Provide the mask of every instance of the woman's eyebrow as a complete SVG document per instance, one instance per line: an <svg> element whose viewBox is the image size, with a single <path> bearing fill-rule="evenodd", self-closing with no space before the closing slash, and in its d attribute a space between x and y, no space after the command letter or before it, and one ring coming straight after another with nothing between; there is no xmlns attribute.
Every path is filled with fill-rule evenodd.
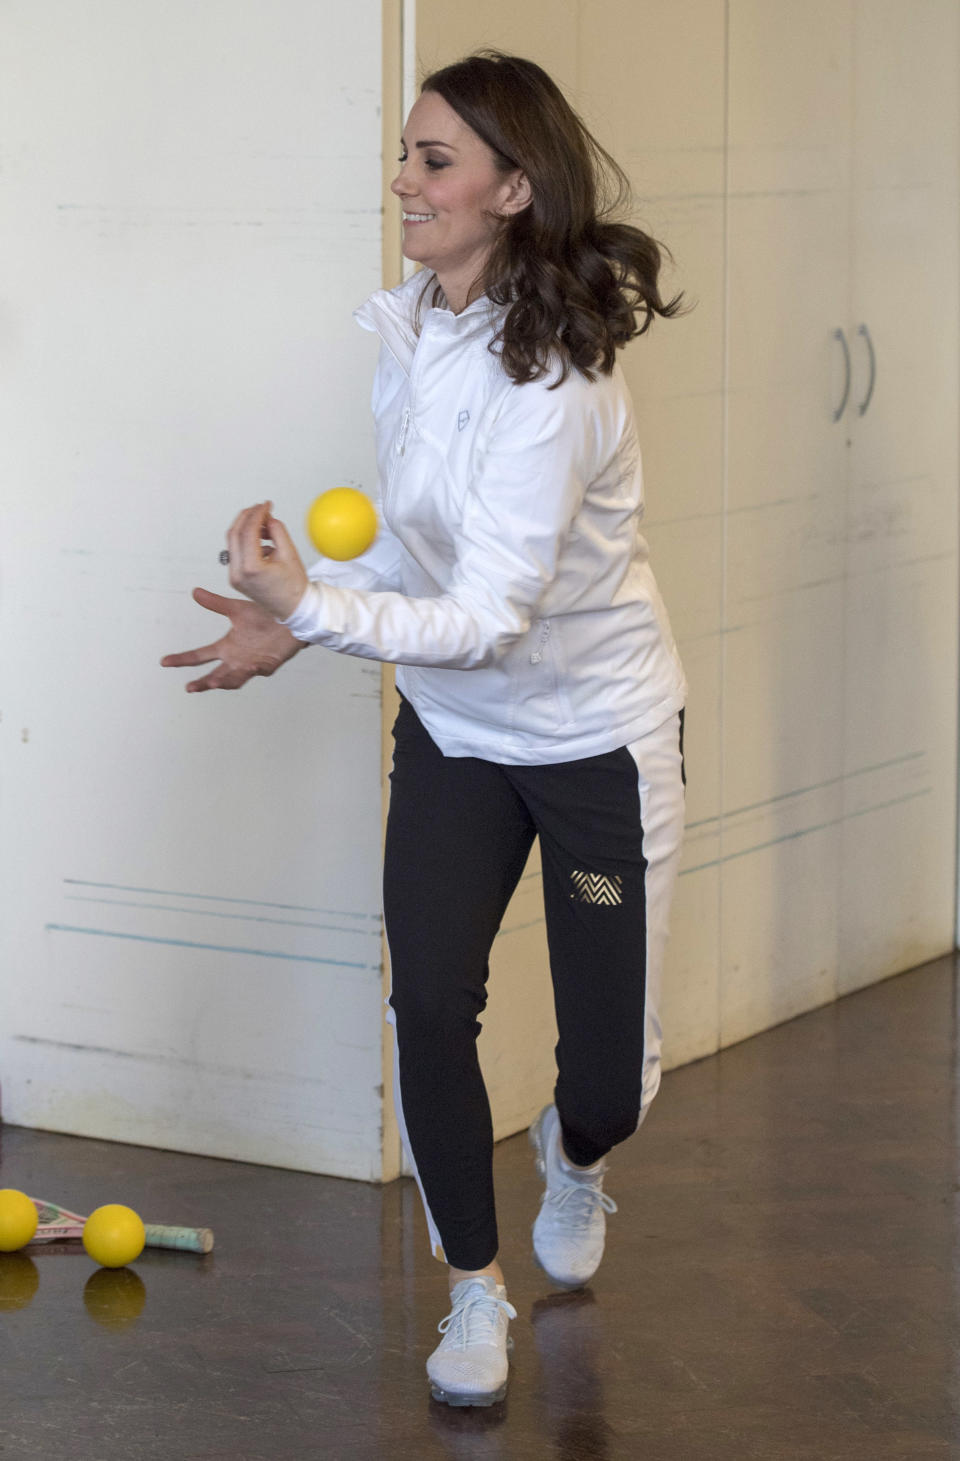
<svg viewBox="0 0 960 1461"><path fill-rule="evenodd" d="M431 146L442 146L454 151L459 150L451 144L434 139L435 140L423 140L419 141L414 145L418 148L423 148ZM407 144L401 136L401 144L405 149Z"/></svg>

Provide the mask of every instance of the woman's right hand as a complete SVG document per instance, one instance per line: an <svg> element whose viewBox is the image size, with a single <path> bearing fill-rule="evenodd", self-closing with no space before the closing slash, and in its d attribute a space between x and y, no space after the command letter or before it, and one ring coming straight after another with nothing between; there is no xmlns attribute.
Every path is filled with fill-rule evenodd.
<svg viewBox="0 0 960 1461"><path fill-rule="evenodd" d="M239 689L255 676L269 676L306 645L262 608L246 599L228 598L197 587L193 592L193 599L203 607L227 617L230 622L229 630L216 642L193 650L167 655L160 662L163 667L198 666L218 659L218 665L200 679L187 683L186 690L191 693L215 689Z"/></svg>

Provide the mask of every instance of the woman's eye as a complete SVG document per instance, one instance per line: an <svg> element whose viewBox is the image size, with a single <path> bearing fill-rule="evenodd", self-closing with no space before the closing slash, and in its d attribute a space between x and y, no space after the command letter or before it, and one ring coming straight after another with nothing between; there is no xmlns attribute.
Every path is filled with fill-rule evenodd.
<svg viewBox="0 0 960 1461"><path fill-rule="evenodd" d="M425 165L432 170L439 170L446 166L446 163L429 158L425 160ZM408 154L403 154L397 160L402 165L408 161Z"/></svg>

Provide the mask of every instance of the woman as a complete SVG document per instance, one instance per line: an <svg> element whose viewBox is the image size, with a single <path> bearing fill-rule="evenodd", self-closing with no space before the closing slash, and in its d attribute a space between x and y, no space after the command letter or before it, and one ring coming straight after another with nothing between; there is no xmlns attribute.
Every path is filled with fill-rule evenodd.
<svg viewBox="0 0 960 1461"><path fill-rule="evenodd" d="M506 1393L509 1304L500 1266L492 1180L492 1124L476 1052L490 947L535 838L539 836L559 1038L556 1095L530 1131L545 1189L533 1233L536 1258L557 1285L587 1283L603 1256L605 1215L616 1207L602 1188L606 1154L638 1128L660 1083L658 982L683 823L682 670L638 529L642 483L633 409L615 351L681 303L658 296L659 246L603 206L604 167L627 182L539 66L487 50L430 75L408 118L394 191L404 211L404 254L425 267L397 289L375 293L355 315L382 340L374 391L382 530L371 551L351 563L303 566L285 528L262 503L241 511L228 533L231 584L252 603L195 591L199 603L228 615L232 628L216 645L165 659L165 665L220 663L187 689L237 688L254 674L269 674L308 643L397 665L400 694L385 855L384 904L393 978L388 1018L396 1025L398 1118L423 1199L434 1252L449 1264L452 1305L427 1368L434 1396L453 1405L488 1405Z"/></svg>

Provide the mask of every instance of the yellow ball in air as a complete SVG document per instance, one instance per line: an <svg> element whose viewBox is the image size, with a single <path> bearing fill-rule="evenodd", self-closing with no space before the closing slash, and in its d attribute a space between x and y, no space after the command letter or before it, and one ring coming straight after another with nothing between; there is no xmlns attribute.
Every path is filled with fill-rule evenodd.
<svg viewBox="0 0 960 1461"><path fill-rule="evenodd" d="M348 487L337 487L320 494L311 505L307 517L307 532L318 552L323 556L342 561L354 558L365 552L373 542L378 528L376 512L370 500L359 490Z"/></svg>

